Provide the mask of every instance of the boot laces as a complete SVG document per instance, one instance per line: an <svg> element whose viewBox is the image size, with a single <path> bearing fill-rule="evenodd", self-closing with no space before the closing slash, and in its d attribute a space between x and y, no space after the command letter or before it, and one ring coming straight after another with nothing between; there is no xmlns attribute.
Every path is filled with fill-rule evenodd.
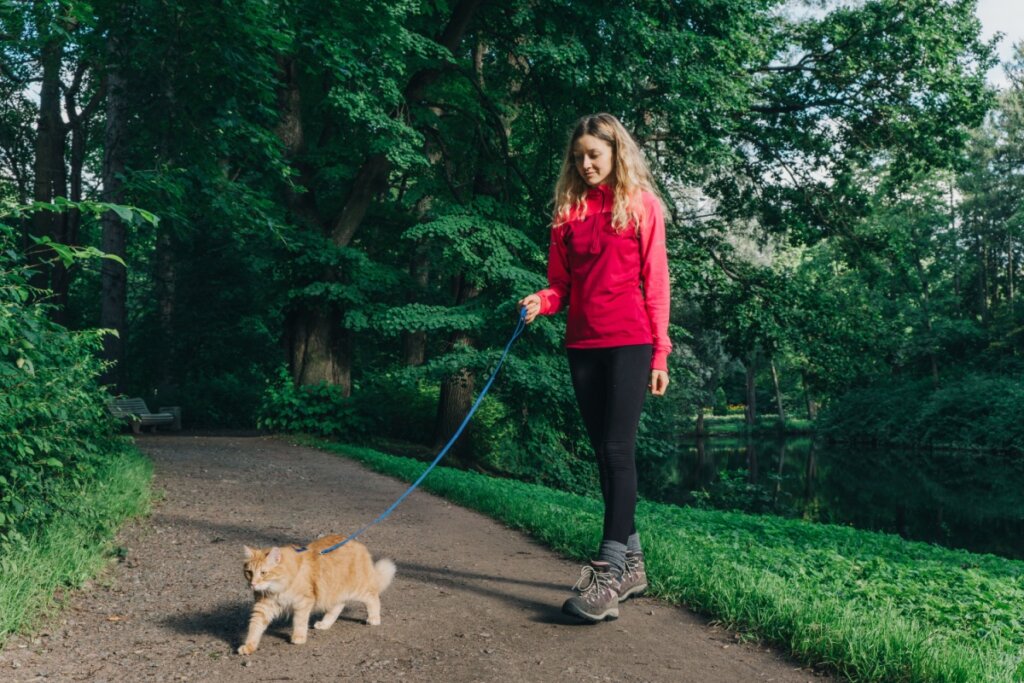
<svg viewBox="0 0 1024 683"><path fill-rule="evenodd" d="M607 588L611 588L614 578L611 571L603 572L598 571L590 564L582 566L581 575L573 588L581 591L582 597L586 598Z"/></svg>

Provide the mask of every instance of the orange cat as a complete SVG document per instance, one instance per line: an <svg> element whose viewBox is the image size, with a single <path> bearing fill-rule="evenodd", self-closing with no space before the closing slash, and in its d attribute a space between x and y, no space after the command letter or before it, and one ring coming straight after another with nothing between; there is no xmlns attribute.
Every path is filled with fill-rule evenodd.
<svg viewBox="0 0 1024 683"><path fill-rule="evenodd" d="M367 624L380 625L380 595L390 584L397 569L391 560L383 559L374 563L366 547L353 540L323 556L318 551L344 540L342 536L334 535L320 538L309 544L303 553L289 547L275 547L267 549L254 549L244 546L246 558L244 573L253 590L256 601L253 609L245 642L237 651L244 655L255 651L264 632L274 618L287 610L293 610L292 643L300 644L306 642L309 617L313 610L325 610L323 618L314 624L314 628L325 630L331 627L342 611L346 601L364 602L368 613Z"/></svg>

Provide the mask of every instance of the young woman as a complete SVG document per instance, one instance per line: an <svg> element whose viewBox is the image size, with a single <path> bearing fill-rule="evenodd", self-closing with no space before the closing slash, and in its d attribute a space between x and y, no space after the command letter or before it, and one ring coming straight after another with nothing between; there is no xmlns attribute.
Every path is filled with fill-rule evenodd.
<svg viewBox="0 0 1024 683"><path fill-rule="evenodd" d="M581 118L572 133L556 187L548 266L549 287L523 298L518 305L526 310L527 324L538 315L552 315L569 306L565 343L574 391L597 460L605 508L603 537L596 559L584 566L575 588L581 592L564 603L564 612L592 622L618 617L618 602L647 588L643 556L634 522L637 482L634 454L637 428L646 392L663 396L668 385L667 357L672 347L667 333L669 312L669 283L663 210L640 147L613 115L601 113Z"/></svg>

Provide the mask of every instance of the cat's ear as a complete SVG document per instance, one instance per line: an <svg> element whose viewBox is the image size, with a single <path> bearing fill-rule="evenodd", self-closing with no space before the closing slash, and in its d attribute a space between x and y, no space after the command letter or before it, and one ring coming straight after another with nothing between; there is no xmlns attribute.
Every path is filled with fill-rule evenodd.
<svg viewBox="0 0 1024 683"><path fill-rule="evenodd" d="M281 560L281 549L278 547L273 547L268 554L267 558L270 565L271 566L277 565Z"/></svg>
<svg viewBox="0 0 1024 683"><path fill-rule="evenodd" d="M251 560L255 555L254 550L246 545L243 546L245 554L247 560Z"/></svg>

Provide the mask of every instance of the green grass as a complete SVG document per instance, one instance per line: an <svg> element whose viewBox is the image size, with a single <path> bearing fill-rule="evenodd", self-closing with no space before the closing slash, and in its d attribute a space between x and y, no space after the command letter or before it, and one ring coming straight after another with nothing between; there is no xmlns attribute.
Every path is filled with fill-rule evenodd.
<svg viewBox="0 0 1024 683"><path fill-rule="evenodd" d="M94 480L73 491L65 491L62 499L67 501L62 510L38 532L26 540L0 548L0 645L13 633L29 628L55 606L54 594L58 589L79 586L102 569L113 554L112 540L119 525L126 519L143 513L148 509L152 468L150 460L132 448L128 448L114 455Z"/></svg>
<svg viewBox="0 0 1024 683"><path fill-rule="evenodd" d="M774 517L689 508L641 501L637 511L651 582L650 594L712 616L722 624L777 644L804 662L827 668L854 681L939 682L971 683L1024 681L1024 562L906 541L897 536ZM448 468L435 469L422 487L529 533L555 550L581 560L589 557L599 542L602 510L600 501L513 480L495 478ZM296 437L305 444L356 459L375 470L409 481L417 477L426 466L421 462L309 437Z"/></svg>

